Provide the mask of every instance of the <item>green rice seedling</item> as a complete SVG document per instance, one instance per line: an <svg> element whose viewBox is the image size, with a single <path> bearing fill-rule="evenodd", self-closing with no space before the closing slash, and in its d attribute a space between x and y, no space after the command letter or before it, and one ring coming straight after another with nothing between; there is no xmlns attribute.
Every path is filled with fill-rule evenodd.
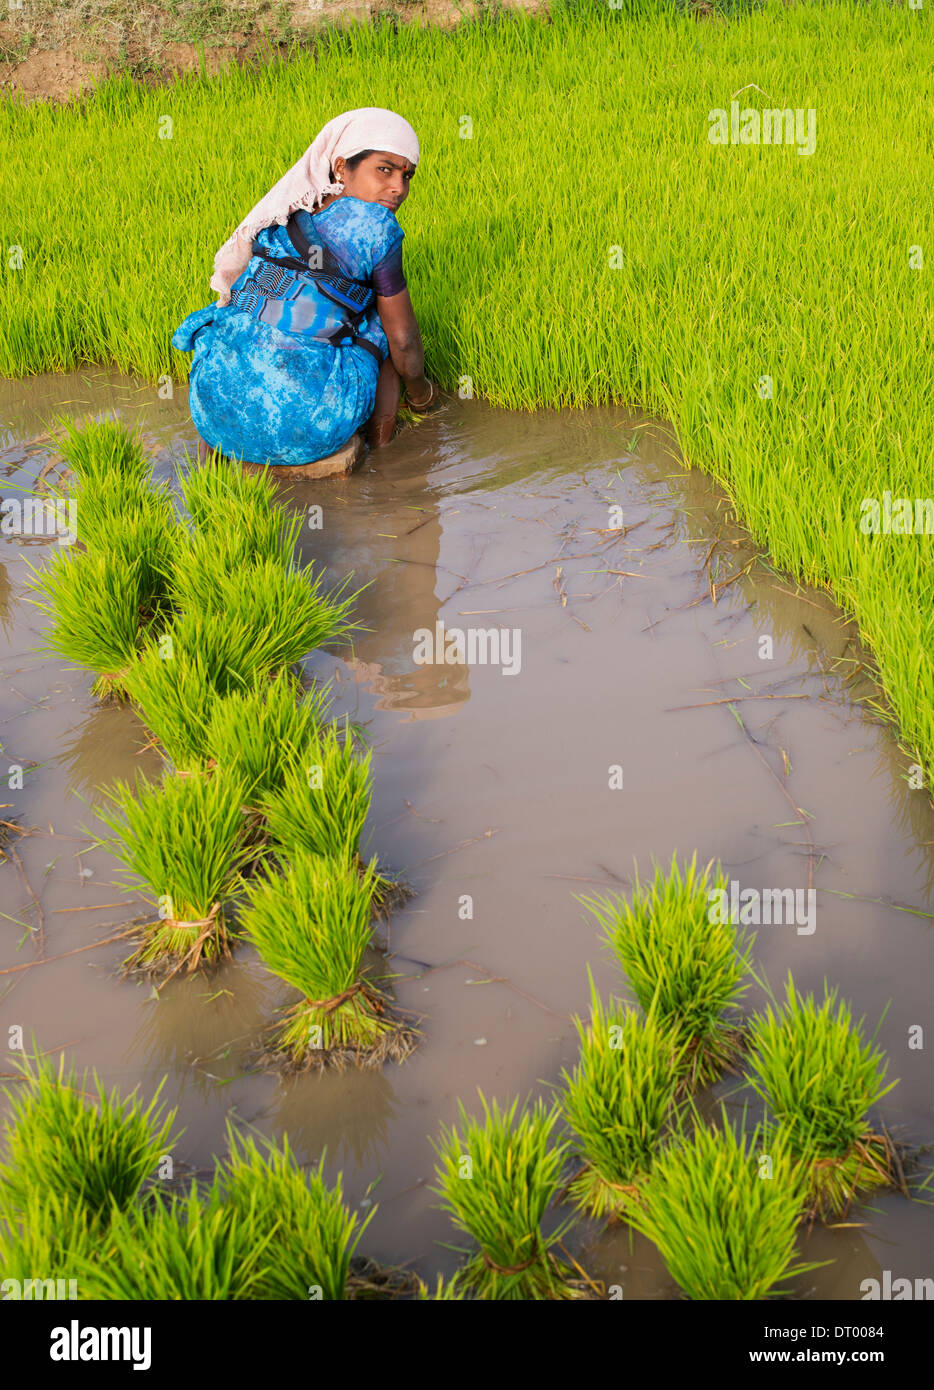
<svg viewBox="0 0 934 1390"><path fill-rule="evenodd" d="M37 1181L27 1193L21 1206L15 1212L3 1203L0 1188L0 1291L5 1299L15 1297L6 1281L15 1280L20 1286L18 1296L24 1299L81 1297L83 1293L78 1277L77 1263L83 1258L93 1261L100 1247L102 1224L80 1199L62 1195L53 1189L45 1190Z"/></svg>
<svg viewBox="0 0 934 1390"><path fill-rule="evenodd" d="M241 916L241 928L269 969L304 995L275 1029L269 1051L291 1068L355 1065L376 1066L388 1059L402 1062L416 1044L417 1034L392 1018L384 995L372 983L363 959L370 942L374 872L371 867L361 874L355 864L299 850L290 859L288 874L257 881L251 886L248 904Z"/></svg>
<svg viewBox="0 0 934 1390"><path fill-rule="evenodd" d="M217 652L197 642L197 625L179 621L173 624L155 641L149 643L124 677L124 686L128 696L138 708L144 721L176 769L186 771L205 767L210 759L209 728L215 705L222 694L235 685L234 678Z"/></svg>
<svg viewBox="0 0 934 1390"><path fill-rule="evenodd" d="M335 722L325 726L305 749L304 758L292 757L285 766L280 789L262 798L261 807L266 818L271 839L287 858L304 851L349 862L358 858L360 840L370 806L372 753L370 749L361 757L356 755L346 719L341 734Z"/></svg>
<svg viewBox="0 0 934 1390"><path fill-rule="evenodd" d="M321 576L313 579L307 569L285 569L279 560L269 558L232 569L227 568L229 558L223 548L202 547L203 553L198 565L176 570L173 591L176 602L185 611L223 618L234 652L242 654L233 664L243 675L248 671L274 671L292 665L314 649L354 630L356 626L349 618L354 596L323 596Z"/></svg>
<svg viewBox="0 0 934 1390"><path fill-rule="evenodd" d="M196 1181L184 1198L152 1192L144 1206L116 1213L95 1257L76 1260L83 1296L93 1300L120 1301L194 1301L245 1300L255 1298L267 1271L270 1247L279 1227L265 1203L257 1199L235 1206L224 1204L216 1178L206 1195L199 1192Z"/></svg>
<svg viewBox="0 0 934 1390"><path fill-rule="evenodd" d="M140 490L148 479L150 470L139 433L129 429L122 420L85 421L80 424L60 416L54 423L63 432L59 440L60 453L75 477L79 490L86 488L104 493L109 485L123 485Z"/></svg>
<svg viewBox="0 0 934 1390"><path fill-rule="evenodd" d="M568 1221L546 1236L540 1226L556 1191L569 1143L553 1138L558 1108L547 1111L540 1100L516 1114L518 1100L501 1110L495 1099L490 1107L481 1092L483 1123L470 1118L459 1101L460 1128L442 1126L440 1142L433 1144L438 1154L436 1191L456 1227L470 1235L480 1248L453 1278L457 1294L465 1293L482 1300L572 1299L587 1296L568 1268L553 1252L570 1225Z"/></svg>
<svg viewBox="0 0 934 1390"><path fill-rule="evenodd" d="M170 543L177 526L171 494L166 485L144 484L117 476L104 482L94 482L80 485L74 498L77 539L88 549L94 551L110 550L119 546L122 534L131 527L162 562L166 571Z"/></svg>
<svg viewBox="0 0 934 1390"><path fill-rule="evenodd" d="M195 530L178 564L180 572L201 566L208 555L220 556L224 568L231 570L259 561L271 560L286 568L291 568L302 521L301 514L292 515L277 501L274 483L265 474L247 475L233 462L222 459L189 471L182 485L183 498Z"/></svg>
<svg viewBox="0 0 934 1390"><path fill-rule="evenodd" d="M662 1135L672 1116L687 1042L677 1044L670 1029L660 1027L652 1013L644 1020L617 1001L604 1008L591 976L591 1016L589 1022L574 1018L580 1044L580 1058L573 1074L563 1073L564 1086L560 1098L562 1114L577 1138L578 1153L584 1165L567 1187L568 1197L577 1207L602 1220L618 1217L620 1191L636 1192L645 1174L649 1172Z"/></svg>
<svg viewBox="0 0 934 1390"><path fill-rule="evenodd" d="M340 1174L332 1188L323 1177L323 1157L317 1168L305 1174L284 1138L280 1148L268 1143L261 1152L252 1139L241 1137L228 1125L229 1156L219 1171L226 1207L255 1221L259 1227L276 1228L266 1252L265 1270L251 1297L258 1299L305 1300L312 1296L328 1301L346 1299L352 1259L375 1207L362 1220L349 1210L343 1198Z"/></svg>
<svg viewBox="0 0 934 1390"><path fill-rule="evenodd" d="M215 701L210 709L204 747L217 765L236 769L244 782L247 805L256 806L265 798L281 790L289 761L309 763L308 750L315 742L326 719L331 693L329 685L305 694L290 672L281 672L272 678L259 678L243 691L233 691Z"/></svg>
<svg viewBox="0 0 934 1390"><path fill-rule="evenodd" d="M445 1283L443 1277L439 1275L433 1293L424 1281L419 1280L416 1296L417 1301L464 1301L464 1295L458 1291L455 1283L452 1279Z"/></svg>
<svg viewBox="0 0 934 1390"><path fill-rule="evenodd" d="M244 842L243 781L234 773L220 768L213 773L198 771L186 776L169 776L160 786L140 778L136 789L119 780L109 794L116 810L97 812L117 837L98 841L146 885L159 904L159 918L145 929L141 947L127 962L127 967L175 965L175 970L186 967L189 974L204 961L210 964L229 954L225 901L239 889L243 870L256 859L258 851Z"/></svg>
<svg viewBox="0 0 934 1390"><path fill-rule="evenodd" d="M789 972L784 1010L769 1008L751 1021L749 1082L787 1132L792 1152L806 1162L809 1176L808 1199L813 1213L836 1214L846 1210L856 1193L894 1183L893 1150L888 1137L872 1132L867 1113L898 1083L884 1084L887 1065L882 1052L862 1036L863 1018L854 1025L849 1004L838 1000L837 989L827 990L819 1007L812 994L799 995Z"/></svg>
<svg viewBox="0 0 934 1390"><path fill-rule="evenodd" d="M92 692L101 697L126 698L126 675L143 644L147 606L153 598L149 572L142 556L131 559L115 551L96 553L54 553L45 572L33 572L32 591L45 596L29 600L52 621L46 633L46 645L52 651L97 673Z"/></svg>
<svg viewBox="0 0 934 1390"><path fill-rule="evenodd" d="M358 848L370 805L372 750L368 749L359 757L354 747L349 721L346 717L341 732L334 721L321 728L302 756L292 756L283 764L279 787L261 799L260 804L270 839L287 861L296 852L305 851L357 863L362 873L364 865ZM378 912L407 895L407 890L399 881L384 873L375 873L373 880L373 905Z"/></svg>
<svg viewBox="0 0 934 1390"><path fill-rule="evenodd" d="M721 1128L709 1127L697 1115L691 1137L682 1134L658 1153L638 1194L621 1193L621 1205L631 1225L655 1244L673 1277L691 1300L760 1300L781 1292L782 1282L819 1266L794 1262L797 1226L802 1209L806 1177L791 1155L784 1135L758 1127L751 1135L731 1126L724 1107Z"/></svg>
<svg viewBox="0 0 934 1390"><path fill-rule="evenodd" d="M177 1113L173 1110L165 1115L158 1101L163 1082L146 1108L136 1096L121 1098L116 1088L108 1094L95 1073L93 1081L96 1094L89 1099L87 1076L65 1071L63 1054L56 1072L47 1060L25 1061L23 1082L11 1097L9 1116L4 1127L5 1155L0 1167L0 1208L6 1215L21 1216L27 1213L32 1193L59 1199L74 1211L82 1205L92 1221L106 1220L112 1207L125 1210L136 1199L143 1181L155 1171L158 1162L173 1142L169 1135Z"/></svg>
<svg viewBox="0 0 934 1390"><path fill-rule="evenodd" d="M695 854L682 872L674 855L668 874L657 864L653 879L644 887L636 876L629 903L620 898L580 899L604 927L604 938L626 974L643 1009L648 1013L657 998L657 1022L687 1043L684 1074L690 1086L708 1084L735 1061L743 1038L737 1026L724 1018L724 1010L735 1007L748 986L741 981L749 963L750 939L728 922L711 921L709 867L698 871ZM726 881L718 866L711 889L724 889Z"/></svg>

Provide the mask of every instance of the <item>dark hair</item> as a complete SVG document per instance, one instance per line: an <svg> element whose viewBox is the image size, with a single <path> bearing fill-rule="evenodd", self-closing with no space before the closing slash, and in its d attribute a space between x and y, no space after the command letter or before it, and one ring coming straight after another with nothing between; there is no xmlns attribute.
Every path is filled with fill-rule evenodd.
<svg viewBox="0 0 934 1390"><path fill-rule="evenodd" d="M345 167L353 173L361 162L368 157L377 151L366 149L350 157L345 158ZM333 168L331 172L333 176Z"/></svg>

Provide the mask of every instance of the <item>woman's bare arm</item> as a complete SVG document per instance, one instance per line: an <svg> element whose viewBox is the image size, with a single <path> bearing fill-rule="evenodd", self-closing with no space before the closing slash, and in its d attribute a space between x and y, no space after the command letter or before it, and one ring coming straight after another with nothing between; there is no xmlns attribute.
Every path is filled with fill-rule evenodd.
<svg viewBox="0 0 934 1390"><path fill-rule="evenodd" d="M430 387L424 372L424 351L420 333L408 289L390 297L376 296L377 310L387 339L391 361L403 382L407 393L417 400L424 400L429 393Z"/></svg>

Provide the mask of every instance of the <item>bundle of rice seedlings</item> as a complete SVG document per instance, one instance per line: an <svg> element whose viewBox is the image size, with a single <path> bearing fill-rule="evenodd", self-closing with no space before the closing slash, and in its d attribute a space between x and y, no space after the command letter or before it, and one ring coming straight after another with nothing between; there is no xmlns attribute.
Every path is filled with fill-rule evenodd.
<svg viewBox="0 0 934 1390"><path fill-rule="evenodd" d="M116 1089L108 1093L94 1073L94 1095L89 1101L87 1075L80 1077L72 1070L65 1074L63 1054L56 1073L49 1061L23 1062L24 1079L11 1098L9 1116L4 1127L5 1155L0 1167L0 1205L5 1215L27 1216L32 1196L58 1199L74 1213L83 1207L91 1221L107 1220L112 1208L125 1209L133 1203L144 1180L155 1172L158 1162L173 1142L169 1135L177 1113L172 1109L166 1116L158 1102L164 1080L146 1108L135 1094L122 1099Z"/></svg>
<svg viewBox="0 0 934 1390"><path fill-rule="evenodd" d="M255 679L246 689L229 693L210 707L204 746L217 765L236 769L245 784L247 805L258 806L262 799L281 790L289 763L309 765L311 761L309 752L326 720L331 694L329 685L306 695L290 672L280 672L275 677Z"/></svg>
<svg viewBox="0 0 934 1390"><path fill-rule="evenodd" d="M109 534L107 545L95 547L101 553L107 553L126 565L139 561L140 571L140 622L149 639L162 630L173 613L173 601L170 588L172 558L178 545L178 530L160 509L141 508L136 512L124 513L117 528Z"/></svg>
<svg viewBox="0 0 934 1390"><path fill-rule="evenodd" d="M580 1059L572 1075L563 1072L562 1114L577 1137L583 1167L567 1186L568 1197L577 1207L600 1219L618 1218L620 1191L634 1193L650 1169L663 1131L672 1115L686 1043L676 1044L671 1030L659 1026L653 1012L644 1020L616 1000L604 1008L591 977L591 1021L574 1020L580 1042Z"/></svg>
<svg viewBox="0 0 934 1390"><path fill-rule="evenodd" d="M189 612L178 615L157 640L149 643L125 677L125 689L176 768L187 770L206 765L213 756L211 728L219 698L261 690L271 677L264 651L252 645L247 629L230 627L220 613ZM285 721L283 705L273 696L274 707ZM255 766L259 753L254 746L247 760Z"/></svg>
<svg viewBox="0 0 934 1390"><path fill-rule="evenodd" d="M21 1298L80 1298L83 1292L78 1277L78 1264L81 1259L93 1260L99 1252L103 1225L81 1200L50 1190L46 1192L38 1181L28 1192L20 1207L14 1211L3 1203L0 1188L0 1292L8 1279L19 1281ZM12 1296L8 1289L2 1297Z"/></svg>
<svg viewBox="0 0 934 1390"><path fill-rule="evenodd" d="M440 1142L434 1144L440 1162L435 1166L440 1185L435 1189L455 1226L471 1235L480 1248L451 1280L457 1291L484 1300L570 1299L588 1296L580 1283L572 1279L569 1267L560 1262L552 1250L572 1223L568 1222L546 1236L540 1225L556 1189L569 1144L565 1140L552 1141L558 1110L546 1111L540 1100L516 1116L517 1100L501 1111L495 1099L490 1107L481 1093L484 1123L471 1119L459 1101L461 1131L442 1125Z"/></svg>
<svg viewBox="0 0 934 1390"><path fill-rule="evenodd" d="M224 456L215 454L206 462L196 461L189 467L181 481L181 491L186 509L193 525L200 530L220 533L228 527L233 519L238 522L250 512L271 515L284 510L278 500L275 484L265 471L252 474L244 472L239 463Z"/></svg>
<svg viewBox="0 0 934 1390"><path fill-rule="evenodd" d="M274 483L265 474L247 475L229 460L219 459L214 462L188 471L182 486L183 500L195 529L185 563L191 566L210 553L220 554L228 568L238 568L259 560L272 560L286 567L291 566L302 522L301 514L293 516L277 501Z"/></svg>
<svg viewBox="0 0 934 1390"><path fill-rule="evenodd" d="M760 1300L777 1291L781 1282L820 1266L814 1263L793 1265L797 1224L801 1213L805 1178L781 1133L758 1127L751 1136L731 1127L724 1108L719 1130L705 1125L696 1114L692 1136L681 1135L657 1155L638 1194L621 1193L621 1205L631 1225L655 1244L674 1278L691 1300Z"/></svg>
<svg viewBox="0 0 934 1390"><path fill-rule="evenodd" d="M222 619L231 653L231 666L242 675L263 671L272 672L297 662L312 650L356 629L349 618L354 596L341 597L347 581L335 595L324 596L321 577L312 577L308 569L285 568L278 560L268 558L233 569L227 568L224 550L208 550L203 563L190 567L182 563L174 571L173 596L184 612Z"/></svg>
<svg viewBox="0 0 934 1390"><path fill-rule="evenodd" d="M139 778L138 790L119 780L109 794L118 812L99 810L98 815L116 834L116 839L99 841L147 885L159 904L160 918L144 929L144 940L138 951L126 961L127 967L175 964L173 972L186 967L190 975L203 960L211 964L229 953L224 901L240 887L242 871L257 857L257 850L245 843L243 810L244 784L235 773L219 769L212 773L197 771L185 777L167 777L160 786Z"/></svg>
<svg viewBox="0 0 934 1390"><path fill-rule="evenodd" d="M104 489L109 483L144 484L149 476L149 466L138 430L131 431L121 420L86 421L80 424L65 418L58 418L54 424L63 431L59 441L60 451L69 468L75 474L79 488Z"/></svg>
<svg viewBox="0 0 934 1390"><path fill-rule="evenodd" d="M809 1204L813 1215L845 1212L856 1193L892 1184L895 1179L895 1154L887 1136L874 1133L867 1118L868 1111L896 1086L897 1080L885 1085L886 1063L883 1053L862 1035L863 1018L854 1025L849 1004L837 1001L837 989L827 991L820 1007L812 995L799 995L789 972L784 1010L771 1008L751 1020L749 1081L787 1133L792 1152L807 1163Z"/></svg>
<svg viewBox="0 0 934 1390"><path fill-rule="evenodd" d="M149 643L124 677L124 689L137 707L146 725L176 769L186 771L204 767L210 759L208 731L213 710L220 694L240 685L216 650L198 644L191 624L178 619L157 641Z"/></svg>
<svg viewBox="0 0 934 1390"><path fill-rule="evenodd" d="M741 1029L723 1017L725 1009L735 1007L748 986L741 980L749 964L751 940L728 922L710 921L709 892L726 887L726 880L718 866L712 886L709 882L710 865L699 872L694 855L682 874L674 855L668 875L656 864L653 881L643 887L636 876L630 902L618 898L580 899L604 926L604 938L626 973L641 1006L647 1014L655 1000L659 1026L671 1029L680 1043L686 1043L684 1072L686 1083L693 1086L713 1081L725 1067L732 1069L742 1043Z"/></svg>
<svg viewBox="0 0 934 1390"><path fill-rule="evenodd" d="M285 1137L280 1148L268 1143L262 1153L252 1139L241 1137L228 1125L229 1157L217 1171L224 1190L224 1204L231 1211L255 1221L260 1229L276 1229L266 1252L265 1269L251 1296L256 1299L283 1300L343 1300L347 1295L351 1262L363 1233L376 1210L374 1206L362 1221L343 1202L341 1175L330 1188L323 1177L324 1158L307 1175L298 1164Z"/></svg>
<svg viewBox="0 0 934 1390"><path fill-rule="evenodd" d="M179 539L170 488L152 483L141 439L118 421L92 422L80 428L65 421L66 437L62 445L62 453L76 476L74 492L77 537L89 551L119 555L125 563L141 560L142 622L164 616L169 608L168 585L171 557Z"/></svg>
<svg viewBox="0 0 934 1390"><path fill-rule="evenodd" d="M416 1031L392 1018L384 995L371 984L363 959L371 938L370 923L375 874L371 866L361 873L354 863L296 850L286 875L258 881L251 886L248 905L241 916L241 928L269 969L304 995L275 1029L269 1051L291 1068L355 1065L363 1067L376 1066L388 1059L401 1062L417 1043Z"/></svg>
<svg viewBox="0 0 934 1390"><path fill-rule="evenodd" d="M82 485L77 491L75 513L77 539L89 550L104 551L120 546L122 537L129 530L155 554L168 560L170 539L177 529L171 494L167 486L117 477L104 482Z"/></svg>
<svg viewBox="0 0 934 1390"><path fill-rule="evenodd" d="M143 556L132 558L113 550L96 553L54 553L45 572L34 572L33 592L42 592L45 598L29 600L53 621L45 639L48 649L97 673L92 692L101 697L126 698L126 676L142 645L153 599L151 576Z"/></svg>
<svg viewBox="0 0 934 1390"><path fill-rule="evenodd" d="M346 717L340 734L336 722L321 726L302 754L284 759L278 771L279 786L260 799L259 805L270 839L286 860L301 850L356 863L362 874L365 866L358 847L370 806L372 751L368 748L362 757L356 754L349 721ZM375 869L371 863L374 911L381 912L410 895L408 888L398 879Z"/></svg>
<svg viewBox="0 0 934 1390"><path fill-rule="evenodd" d="M262 797L261 806L271 838L287 858L304 851L349 862L358 859L360 839L370 807L372 751L368 749L362 757L356 756L346 719L341 736L336 723L325 725L305 748L303 757L291 757L284 767L279 789Z"/></svg>
<svg viewBox="0 0 934 1390"><path fill-rule="evenodd" d="M245 1300L255 1298L267 1271L268 1251L279 1222L271 1224L269 1208L258 1200L235 1208L224 1203L216 1180L203 1197L194 1181L186 1197L152 1192L145 1205L123 1212L116 1212L95 1256L75 1259L83 1297L94 1300L121 1301L192 1301Z"/></svg>

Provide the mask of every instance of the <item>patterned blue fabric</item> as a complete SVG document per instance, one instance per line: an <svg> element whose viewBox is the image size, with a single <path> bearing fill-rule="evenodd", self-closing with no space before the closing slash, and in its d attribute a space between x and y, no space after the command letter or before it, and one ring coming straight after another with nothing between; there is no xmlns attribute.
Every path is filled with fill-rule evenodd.
<svg viewBox="0 0 934 1390"><path fill-rule="evenodd" d="M349 341L338 346L254 318L233 302L246 283L272 268L257 255L231 288L230 305L212 304L187 316L170 340L179 351L193 351L188 394L191 414L198 432L211 448L253 463L295 466L316 460L339 450L372 414L380 366L366 349ZM348 276L372 282L373 271L398 264L403 233L392 210L345 195L317 214L298 214L309 239L325 241ZM383 359L388 355L388 344L373 301L356 332L377 346ZM260 232L256 240L273 255L296 255L284 227L275 225ZM319 301L314 327L329 319L332 329L340 323L343 311L314 288L302 291Z"/></svg>

